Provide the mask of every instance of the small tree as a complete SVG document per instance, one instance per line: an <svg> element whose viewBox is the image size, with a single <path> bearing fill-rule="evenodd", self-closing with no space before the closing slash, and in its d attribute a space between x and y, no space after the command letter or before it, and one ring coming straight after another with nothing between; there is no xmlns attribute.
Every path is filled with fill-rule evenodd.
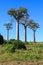
<svg viewBox="0 0 43 65"><path fill-rule="evenodd" d="M0 33L0 44L3 44L4 40L3 41L3 37Z"/></svg>
<svg viewBox="0 0 43 65"><path fill-rule="evenodd" d="M39 24L34 22L33 20L30 20L29 26L30 30L31 28L33 32L33 36L34 44L36 42L35 35L36 30L39 28Z"/></svg>
<svg viewBox="0 0 43 65"><path fill-rule="evenodd" d="M9 30L12 29L12 23L7 23L9 24L4 24L5 27L6 25L7 35L7 42L9 39Z"/></svg>

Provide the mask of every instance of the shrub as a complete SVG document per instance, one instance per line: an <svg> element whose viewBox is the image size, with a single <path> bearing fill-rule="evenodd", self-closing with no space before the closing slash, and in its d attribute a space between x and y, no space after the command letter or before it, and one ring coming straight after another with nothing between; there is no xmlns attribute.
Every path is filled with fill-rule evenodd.
<svg viewBox="0 0 43 65"><path fill-rule="evenodd" d="M25 44L21 41L15 40L13 44L14 44L15 49L26 49L26 48Z"/></svg>
<svg viewBox="0 0 43 65"><path fill-rule="evenodd" d="M4 39L4 44L8 43L6 42L8 41Z"/></svg>
<svg viewBox="0 0 43 65"><path fill-rule="evenodd" d="M14 52L16 48L17 49L26 49L25 45L22 41L14 40L13 43L11 39L8 43L3 44L4 50L4 52ZM5 40L5 42L6 42L6 41Z"/></svg>
<svg viewBox="0 0 43 65"><path fill-rule="evenodd" d="M5 53L6 52L14 52L15 50L14 46L11 44L4 44Z"/></svg>
<svg viewBox="0 0 43 65"><path fill-rule="evenodd" d="M7 42L10 44L13 44L15 40L16 39L11 39Z"/></svg>
<svg viewBox="0 0 43 65"><path fill-rule="evenodd" d="M4 40L3 41L3 37L4 36L0 35L0 44L3 44Z"/></svg>
<svg viewBox="0 0 43 65"><path fill-rule="evenodd" d="M10 41L14 42L16 40L14 39L10 39Z"/></svg>

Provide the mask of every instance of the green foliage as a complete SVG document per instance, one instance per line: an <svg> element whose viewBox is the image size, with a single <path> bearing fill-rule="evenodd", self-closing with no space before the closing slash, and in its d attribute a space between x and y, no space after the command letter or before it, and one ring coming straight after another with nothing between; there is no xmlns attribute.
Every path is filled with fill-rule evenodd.
<svg viewBox="0 0 43 65"><path fill-rule="evenodd" d="M8 43L6 42L8 41L4 39L4 44Z"/></svg>
<svg viewBox="0 0 43 65"><path fill-rule="evenodd" d="M16 40L12 39L8 42L8 44L12 44L15 48L16 49L26 49L26 48L25 44L21 41Z"/></svg>
<svg viewBox="0 0 43 65"><path fill-rule="evenodd" d="M10 53L15 52L15 49L26 49L25 44L23 42L12 39L7 43L6 39L5 41L4 39L4 44L2 45L3 47L0 52L0 54L7 52L12 52Z"/></svg>
<svg viewBox="0 0 43 65"><path fill-rule="evenodd" d="M13 44L14 44L15 49L26 49L26 48L25 44L21 41L15 40Z"/></svg>
<svg viewBox="0 0 43 65"><path fill-rule="evenodd" d="M0 44L3 44L4 39L3 41L3 37L4 36L0 35Z"/></svg>
<svg viewBox="0 0 43 65"><path fill-rule="evenodd" d="M13 44L15 41L15 39L10 39L8 43L11 44Z"/></svg>
<svg viewBox="0 0 43 65"><path fill-rule="evenodd" d="M4 45L0 45L0 62L12 61L13 60L14 61L14 60L22 60L22 61L32 61L32 62L35 62L35 61L40 61L40 60L43 60L43 43L36 43L35 45L33 42L30 43L30 42L26 44L26 43L23 43L23 42L15 40L12 44L4 44ZM21 49L21 46L20 46L20 49L18 48L19 42L20 44L23 43L26 46L26 48L29 48L27 50ZM14 51L16 51L14 52ZM6 58L8 58L6 59ZM17 45L17 46L16 46ZM16 48L15 47L16 47ZM16 50L15 50L16 49ZM13 53L12 52L13 52Z"/></svg>
<svg viewBox="0 0 43 65"><path fill-rule="evenodd" d="M11 44L5 44L4 47L4 51L7 52L14 52L15 50L14 46Z"/></svg>
<svg viewBox="0 0 43 65"><path fill-rule="evenodd" d="M27 9L22 7L21 7L17 9L15 9L11 8L8 12L8 14L12 16L17 20L18 19L19 20L23 17L24 17L27 12Z"/></svg>
<svg viewBox="0 0 43 65"><path fill-rule="evenodd" d="M39 24L35 22L33 21L35 20L30 20L29 23L30 21L29 26L29 28L33 30L34 31L38 30L36 29L39 28Z"/></svg>

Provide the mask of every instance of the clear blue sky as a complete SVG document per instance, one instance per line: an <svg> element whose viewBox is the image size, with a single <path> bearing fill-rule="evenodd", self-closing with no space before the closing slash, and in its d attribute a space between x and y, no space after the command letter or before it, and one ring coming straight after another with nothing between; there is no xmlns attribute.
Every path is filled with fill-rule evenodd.
<svg viewBox="0 0 43 65"><path fill-rule="evenodd" d="M4 37L5 40L6 38L6 32L7 32L5 27L3 25L6 23L10 22L10 17L7 13L7 11L11 8L15 8L24 7L28 9L28 13L29 13L31 20L32 18L35 22L39 23L40 27L41 28L37 29L36 34L36 41L43 41L43 0L0 0L0 32ZM12 38L16 39L16 21L14 19L13 28L14 29L10 30L10 40ZM33 34L32 30L31 30L27 28L27 40L29 41L33 41ZM20 27L20 40L24 40L24 28L21 24Z"/></svg>

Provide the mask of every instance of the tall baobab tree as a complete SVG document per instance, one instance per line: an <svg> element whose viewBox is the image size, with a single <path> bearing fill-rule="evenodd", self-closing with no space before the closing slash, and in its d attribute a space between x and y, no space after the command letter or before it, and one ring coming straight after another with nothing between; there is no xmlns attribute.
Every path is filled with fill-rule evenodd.
<svg viewBox="0 0 43 65"><path fill-rule="evenodd" d="M12 23L8 23L3 25L6 26L7 34L7 42L9 39L9 30L12 29Z"/></svg>
<svg viewBox="0 0 43 65"><path fill-rule="evenodd" d="M22 22L20 22L24 27L24 40L26 43L27 39L27 30L26 32L29 21L28 20L29 15L27 13L23 18L22 17L20 21Z"/></svg>
<svg viewBox="0 0 43 65"><path fill-rule="evenodd" d="M19 40L19 20L23 17L24 17L27 12L27 9L22 7L20 7L20 8L16 10L16 9L11 8L8 12L8 14L13 16L15 18L16 22L16 39Z"/></svg>
<svg viewBox="0 0 43 65"><path fill-rule="evenodd" d="M34 22L33 20L30 20L29 26L30 30L31 28L33 32L33 36L34 44L36 42L35 35L36 30L39 28L39 24Z"/></svg>

